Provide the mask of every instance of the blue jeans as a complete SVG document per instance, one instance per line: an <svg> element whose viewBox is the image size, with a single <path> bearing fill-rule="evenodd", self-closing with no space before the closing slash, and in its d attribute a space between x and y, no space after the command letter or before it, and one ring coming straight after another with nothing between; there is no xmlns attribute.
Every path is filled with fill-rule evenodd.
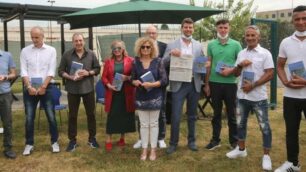
<svg viewBox="0 0 306 172"><path fill-rule="evenodd" d="M58 133L56 120L55 115L54 105L52 99L51 87L53 87L53 85L49 85L46 90L46 91L45 95L31 96L25 88L24 93L24 102L26 118L25 125L26 132L25 133L26 144L31 145L35 144L34 143L34 123L36 111L37 106L39 101L41 101L41 104L45 111L49 125L49 130L51 137L51 142L52 144L58 140Z"/></svg>
<svg viewBox="0 0 306 172"><path fill-rule="evenodd" d="M4 132L3 135L3 142L4 150L10 150L12 147L12 101L13 103L12 93L10 92L8 93L0 94L0 116L3 123Z"/></svg>
<svg viewBox="0 0 306 172"><path fill-rule="evenodd" d="M175 146L177 146L179 139L180 119L181 119L182 109L184 102L185 99L187 99L187 103L188 127L188 144L190 145L195 144L195 125L197 114L197 107L200 94L200 93L196 92L196 90L193 83L190 83L184 82L178 91L172 93L172 109L171 124L171 128L170 145Z"/></svg>
<svg viewBox="0 0 306 172"><path fill-rule="evenodd" d="M247 131L247 122L249 114L252 109L254 113L255 113L262 133L263 145L264 148L271 148L272 136L272 135L269 123L268 114L268 105L267 100L257 101L251 101L243 99L239 99L238 102L237 118L238 132L238 139L240 140L244 140L246 139Z"/></svg>

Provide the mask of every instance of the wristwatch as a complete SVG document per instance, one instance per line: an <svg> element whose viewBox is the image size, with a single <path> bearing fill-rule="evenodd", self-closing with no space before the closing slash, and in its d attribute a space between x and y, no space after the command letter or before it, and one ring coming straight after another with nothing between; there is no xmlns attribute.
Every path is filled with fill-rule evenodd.
<svg viewBox="0 0 306 172"><path fill-rule="evenodd" d="M244 68L243 67L243 66L239 64L236 66L240 69Z"/></svg>

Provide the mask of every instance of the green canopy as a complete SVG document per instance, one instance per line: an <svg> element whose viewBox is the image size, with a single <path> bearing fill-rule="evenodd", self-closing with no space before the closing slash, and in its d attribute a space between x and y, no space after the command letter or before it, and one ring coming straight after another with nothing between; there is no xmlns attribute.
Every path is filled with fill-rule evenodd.
<svg viewBox="0 0 306 172"><path fill-rule="evenodd" d="M93 9L85 10L61 16L63 19L70 23L71 29L90 27L111 25L126 24L137 24L146 23L155 23L176 24L180 23L184 18L189 17L196 21L205 17L224 12L225 11L204 7L200 7L180 4L163 2L158 1L140 0L130 0L130 1L118 3L113 4L99 7Z"/></svg>

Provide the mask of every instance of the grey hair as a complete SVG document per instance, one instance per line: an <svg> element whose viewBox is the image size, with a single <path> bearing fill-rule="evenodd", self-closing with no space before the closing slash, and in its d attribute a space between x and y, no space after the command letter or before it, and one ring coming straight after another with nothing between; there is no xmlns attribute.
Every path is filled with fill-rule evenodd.
<svg viewBox="0 0 306 172"><path fill-rule="evenodd" d="M38 26L35 26L31 28L31 32L34 30L39 30L40 34L44 37L44 31L42 27Z"/></svg>
<svg viewBox="0 0 306 172"><path fill-rule="evenodd" d="M75 37L77 36L81 36L83 39L84 41L84 35L81 33L77 33L79 32L75 33L74 33L72 37L72 42L73 42Z"/></svg>
<svg viewBox="0 0 306 172"><path fill-rule="evenodd" d="M260 34L260 29L255 25L251 25L247 26L245 30L250 29L252 29L256 31L259 36Z"/></svg>

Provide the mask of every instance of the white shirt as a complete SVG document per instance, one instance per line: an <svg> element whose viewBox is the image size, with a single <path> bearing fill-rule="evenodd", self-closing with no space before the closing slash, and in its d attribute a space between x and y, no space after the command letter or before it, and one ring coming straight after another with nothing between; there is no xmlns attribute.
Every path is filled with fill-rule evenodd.
<svg viewBox="0 0 306 172"><path fill-rule="evenodd" d="M287 64L289 64L300 61L303 61L305 68L306 62L306 40L301 41L294 35L284 38L280 45L279 52L279 57L282 58L286 58L287 60ZM300 89L294 89L286 87L285 86L284 92L284 96L287 97L305 99L306 97L306 87L304 87ZM286 72L288 80L290 80L291 76L290 72L286 68Z"/></svg>
<svg viewBox="0 0 306 172"><path fill-rule="evenodd" d="M180 39L181 47L181 54L192 55L193 54L192 51L192 44L191 40L190 43L188 45L184 42L182 38Z"/></svg>
<svg viewBox="0 0 306 172"><path fill-rule="evenodd" d="M55 48L45 44L40 48L35 47L33 44L30 45L22 49L20 57L21 73L21 77L25 77L26 76L30 78L35 77L40 77L43 79L43 83L48 75L54 77L55 75L57 62L56 61L56 52Z"/></svg>
<svg viewBox="0 0 306 172"><path fill-rule="evenodd" d="M264 70L274 68L274 66L273 59L271 54L267 49L263 48L259 45L257 47L251 50L247 50L246 48L239 52L236 62L236 66L241 62L246 59L251 60L252 64L242 69L240 78L239 78L237 94L238 99L244 99L252 101L257 101L266 100L268 97L267 92L267 88L266 84L261 85L256 87L248 93L244 93L242 89L241 88L242 81L241 77L244 70L245 71L254 72L254 82L260 79L264 74Z"/></svg>

